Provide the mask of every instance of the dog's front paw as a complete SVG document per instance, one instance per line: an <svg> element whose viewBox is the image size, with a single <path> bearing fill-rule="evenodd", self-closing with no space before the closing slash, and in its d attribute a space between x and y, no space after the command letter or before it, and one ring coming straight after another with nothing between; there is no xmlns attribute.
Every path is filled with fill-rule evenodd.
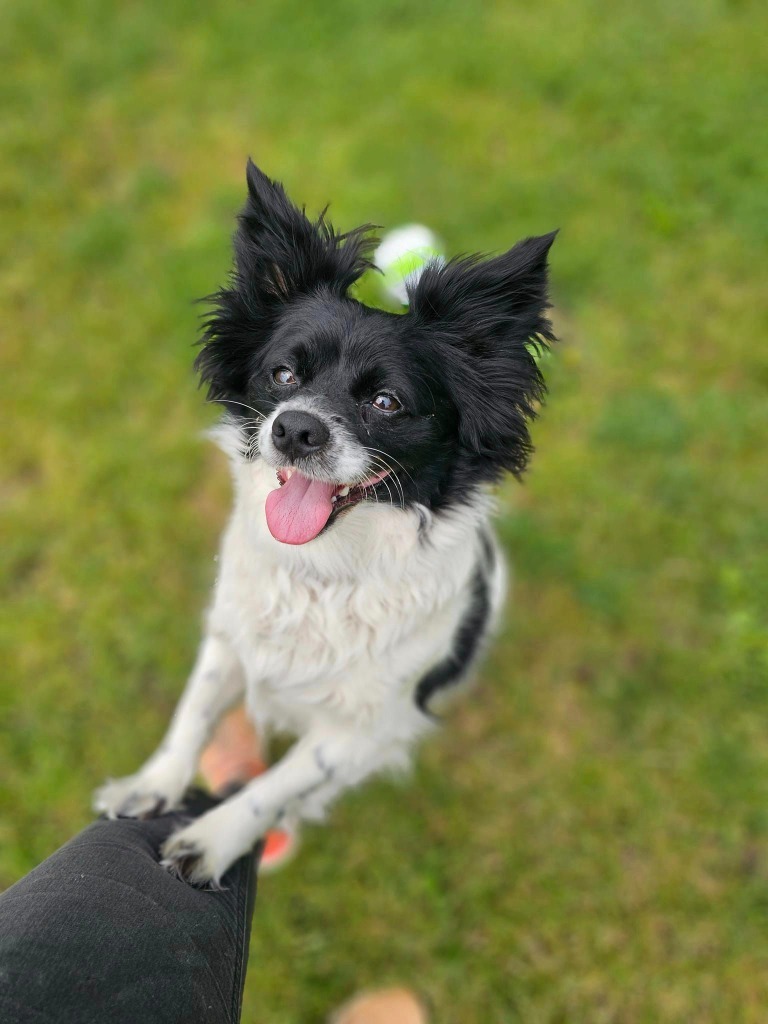
<svg viewBox="0 0 768 1024"><path fill-rule="evenodd" d="M134 775L114 780L109 780L95 792L93 800L94 810L112 819L121 817L136 818L146 818L155 816L179 807L186 785L186 779L178 773L166 769L146 767Z"/></svg>
<svg viewBox="0 0 768 1024"><path fill-rule="evenodd" d="M228 805L224 803L214 810L203 815L191 824L172 834L161 847L162 865L177 877L197 887L220 889L222 877L233 863L254 846L262 830L251 827L247 830L239 827Z"/></svg>
<svg viewBox="0 0 768 1024"><path fill-rule="evenodd" d="M229 865L218 864L215 852L205 848L201 839L185 838L186 828L172 835L161 848L162 859L161 864L179 879L197 887L217 891L221 890L221 878Z"/></svg>

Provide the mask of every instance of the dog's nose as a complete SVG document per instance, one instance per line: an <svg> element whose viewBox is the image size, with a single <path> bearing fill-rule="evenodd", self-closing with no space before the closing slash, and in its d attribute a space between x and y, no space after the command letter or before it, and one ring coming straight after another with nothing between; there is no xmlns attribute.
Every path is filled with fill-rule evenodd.
<svg viewBox="0 0 768 1024"><path fill-rule="evenodd" d="M296 410L286 410L275 419L272 428L272 441L279 452L285 455L293 462L300 458L315 453L327 443L330 437L330 433L326 425L318 418L307 412Z"/></svg>

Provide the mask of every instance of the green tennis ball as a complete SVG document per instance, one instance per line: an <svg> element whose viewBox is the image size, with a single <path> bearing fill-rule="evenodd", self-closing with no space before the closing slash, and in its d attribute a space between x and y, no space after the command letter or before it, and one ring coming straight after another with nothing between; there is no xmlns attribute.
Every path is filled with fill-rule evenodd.
<svg viewBox="0 0 768 1024"><path fill-rule="evenodd" d="M445 262L441 244L432 231L423 225L413 224L397 228L386 234L374 254L374 263L382 273L381 286L387 298L401 305L407 305L408 300L406 282L413 283L428 264Z"/></svg>

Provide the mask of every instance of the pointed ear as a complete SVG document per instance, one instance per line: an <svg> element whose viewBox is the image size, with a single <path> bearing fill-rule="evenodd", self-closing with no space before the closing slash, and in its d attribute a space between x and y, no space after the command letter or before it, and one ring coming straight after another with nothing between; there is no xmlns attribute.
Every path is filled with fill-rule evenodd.
<svg viewBox="0 0 768 1024"><path fill-rule="evenodd" d="M270 179L249 159L246 171L248 194L234 238L234 266L229 285L208 298L213 304L212 314L205 320L202 341L203 347L196 360L195 367L209 387L209 398L216 400L235 394L243 395L256 350L273 327L282 309L295 298L323 287L341 297L371 264L368 255L376 240L368 235L371 225L364 225L345 234L336 232L323 213L313 222L289 200L282 185Z"/></svg>
<svg viewBox="0 0 768 1024"><path fill-rule="evenodd" d="M444 364L453 397L460 416L460 438L473 455L500 469L508 469L517 474L522 473L532 450L528 422L535 417L537 403L544 398L546 387L535 358L554 338L548 317L547 256L557 232L526 239L502 255L486 260L476 256L459 258L441 266L436 263L426 269L410 293L410 311L419 327L433 336L439 345L448 346L451 354Z"/></svg>
<svg viewBox="0 0 768 1024"><path fill-rule="evenodd" d="M235 259L238 276L255 297L264 302L283 302L323 285L342 296L360 275L371 266L368 254L375 241L365 235L371 225L366 225L345 234L336 233L325 217L325 210L313 223L289 200L281 184L270 179L249 159L246 172L248 197L239 219L239 228L235 238Z"/></svg>

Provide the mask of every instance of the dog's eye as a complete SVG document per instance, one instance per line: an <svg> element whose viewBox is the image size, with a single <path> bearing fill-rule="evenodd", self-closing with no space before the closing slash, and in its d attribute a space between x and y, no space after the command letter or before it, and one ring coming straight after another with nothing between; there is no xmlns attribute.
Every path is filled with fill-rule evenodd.
<svg viewBox="0 0 768 1024"><path fill-rule="evenodd" d="M394 395L384 392L375 396L372 402L374 408L381 412L392 413L400 410L402 406L398 399Z"/></svg>
<svg viewBox="0 0 768 1024"><path fill-rule="evenodd" d="M272 372L272 378L276 384L283 386L292 385L298 383L292 371L286 367L279 367Z"/></svg>

